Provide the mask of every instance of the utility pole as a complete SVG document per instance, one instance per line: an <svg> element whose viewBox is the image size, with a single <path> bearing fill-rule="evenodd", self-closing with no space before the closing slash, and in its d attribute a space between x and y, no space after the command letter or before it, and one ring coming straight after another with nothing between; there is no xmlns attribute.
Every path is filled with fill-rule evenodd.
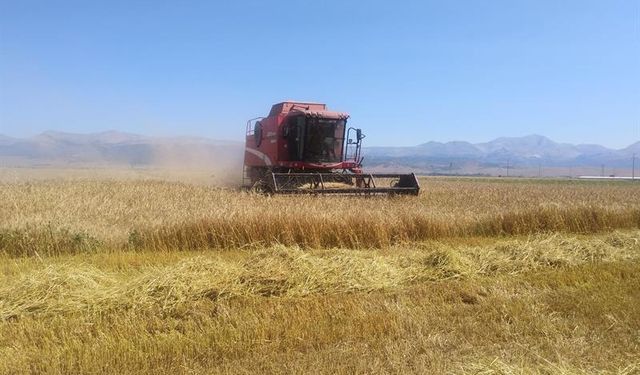
<svg viewBox="0 0 640 375"><path fill-rule="evenodd" d="M509 177L509 167L510 159L507 160L506 171L506 177Z"/></svg>
<svg viewBox="0 0 640 375"><path fill-rule="evenodd" d="M540 178L542 174L542 168L540 162L538 166L539 167L538 170L538 177Z"/></svg>
<svg viewBox="0 0 640 375"><path fill-rule="evenodd" d="M636 153L633 153L632 160L632 181L636 180L635 179L635 165Z"/></svg>
<svg viewBox="0 0 640 375"><path fill-rule="evenodd" d="M604 176L605 167L603 163L601 166L601 177L605 177Z"/></svg>

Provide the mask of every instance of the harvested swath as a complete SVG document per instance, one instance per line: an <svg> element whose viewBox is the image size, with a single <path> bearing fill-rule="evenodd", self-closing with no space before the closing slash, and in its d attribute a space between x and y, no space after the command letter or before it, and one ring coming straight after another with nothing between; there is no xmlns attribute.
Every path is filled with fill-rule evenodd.
<svg viewBox="0 0 640 375"><path fill-rule="evenodd" d="M460 372L462 374L473 374L475 375L482 374L543 374L582 375L587 375L595 373L609 373L594 369L586 369L563 361L559 363L555 363L543 358L539 358L539 363L522 365L522 363L515 364L506 362L499 358L492 358L490 359L482 359L477 362L465 364ZM628 375L637 374L640 369L640 361L634 361L636 362L619 367L617 370L610 373L620 375Z"/></svg>
<svg viewBox="0 0 640 375"><path fill-rule="evenodd" d="M305 251L299 248L279 246L247 253L241 258L228 258L218 255L188 257L171 266L153 266L130 272L107 272L91 264L55 262L27 272L18 277L14 275L1 281L0 294L0 320L9 320L31 315L49 315L80 312L97 315L112 310L158 310L171 313L190 303L202 300L209 301L239 297L297 297L321 294L342 294L358 292L392 291L417 283L502 274L513 274L547 268L570 267L589 262L620 261L640 258L640 232L632 231L598 236L588 239L555 234L514 240L504 240L488 245L472 246L429 243L394 248L384 252L333 249L327 250Z"/></svg>

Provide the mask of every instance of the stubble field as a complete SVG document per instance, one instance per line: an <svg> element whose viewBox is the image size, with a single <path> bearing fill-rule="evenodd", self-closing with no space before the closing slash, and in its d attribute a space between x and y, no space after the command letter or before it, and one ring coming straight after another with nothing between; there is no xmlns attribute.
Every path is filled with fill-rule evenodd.
<svg viewBox="0 0 640 375"><path fill-rule="evenodd" d="M338 197L265 197L199 183L103 178L25 180L0 182L0 373L328 373L638 373L640 365L640 186L626 182L423 178L420 197L368 198Z"/></svg>

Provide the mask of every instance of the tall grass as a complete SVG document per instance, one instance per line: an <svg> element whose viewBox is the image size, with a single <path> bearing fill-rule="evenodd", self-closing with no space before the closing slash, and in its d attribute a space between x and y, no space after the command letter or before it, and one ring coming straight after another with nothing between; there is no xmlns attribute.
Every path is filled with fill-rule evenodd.
<svg viewBox="0 0 640 375"><path fill-rule="evenodd" d="M57 254L128 249L168 250L205 248L226 249L249 246L255 248L277 244L315 248L321 247L380 248L398 243L450 237L495 236L521 235L544 232L590 233L619 228L640 228L640 188L632 184L590 184L534 182L518 183L482 180L423 179L423 193L418 197L375 198L288 196L267 197L235 191L156 181L103 181L95 180L5 184L0 190L0 251L13 256Z"/></svg>

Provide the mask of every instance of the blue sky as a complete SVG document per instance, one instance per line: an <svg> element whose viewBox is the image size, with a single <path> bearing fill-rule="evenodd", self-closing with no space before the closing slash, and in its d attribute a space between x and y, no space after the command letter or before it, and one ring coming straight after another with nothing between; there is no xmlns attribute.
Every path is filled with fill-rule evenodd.
<svg viewBox="0 0 640 375"><path fill-rule="evenodd" d="M333 109L351 112L351 124L365 129L368 145L414 145L428 141L466 140L479 143L500 136L518 136L535 133L560 141L622 147L640 139L640 1L325 1L60 1L0 0L0 133L26 137L48 129L75 132L93 132L111 129L154 135L193 135L224 139L243 139L245 119L266 114L271 104L286 99L322 101Z"/></svg>

